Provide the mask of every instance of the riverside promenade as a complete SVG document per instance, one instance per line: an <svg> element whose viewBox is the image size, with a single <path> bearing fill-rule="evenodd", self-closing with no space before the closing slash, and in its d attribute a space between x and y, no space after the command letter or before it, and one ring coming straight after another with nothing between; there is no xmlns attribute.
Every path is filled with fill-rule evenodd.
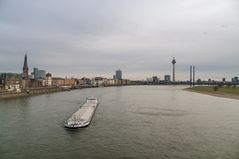
<svg viewBox="0 0 239 159"><path fill-rule="evenodd" d="M21 97L25 97L30 96L43 94L50 93L58 92L63 91L68 91L76 89L80 89L91 88L100 87L98 86L83 86L67 87L56 87L52 86L54 87L40 87L30 88L22 89L21 92L10 91L6 90L0 90L0 100L3 99L12 98Z"/></svg>
<svg viewBox="0 0 239 159"><path fill-rule="evenodd" d="M21 92L14 92L6 90L0 90L0 100L3 99L11 98L22 97L35 95L40 94L50 93L55 92L64 91L65 89L58 87L40 87L36 88L32 88L22 89Z"/></svg>

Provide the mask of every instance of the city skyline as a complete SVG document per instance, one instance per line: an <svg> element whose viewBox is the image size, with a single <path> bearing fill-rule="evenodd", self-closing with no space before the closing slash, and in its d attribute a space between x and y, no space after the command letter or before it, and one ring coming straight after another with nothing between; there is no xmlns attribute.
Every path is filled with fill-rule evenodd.
<svg viewBox="0 0 239 159"><path fill-rule="evenodd" d="M170 72L173 74L160 74L159 77L157 73L151 76L149 73L149 76L141 76L144 78L140 79L134 78L129 80L147 80L152 77L152 78L155 77L159 78L159 80L164 80L165 76L172 76L172 82L175 81L191 81L191 67L193 66L190 66L189 73L189 78L187 79L188 78L181 80L183 79L177 80L173 80L173 77L175 73L176 75L176 71L174 72L175 71ZM75 78L79 78L86 77L90 78L99 77L105 77L111 79L112 79L112 72L107 75L104 76L97 74L90 76L89 75L89 74L85 76L81 74L80 76L70 76L66 75L66 73L63 75L55 75L55 77ZM28 69L28 61L26 61L27 59L27 54L24 55L23 70L26 66L28 71L29 68L29 77L36 69L38 70L38 68L35 67L35 66L31 68L31 65ZM222 81L220 80L225 79L227 81L231 81L232 79L233 78L237 76L234 76L227 78L229 79L224 78L226 77L224 76L220 78L213 78L209 77L208 79L202 79L200 75L199 74L197 79L195 77L195 80L200 79L201 80L208 81L206 80L211 80ZM23 72L19 71L21 72L1 72L4 73L11 73L24 74L24 70ZM116 77L118 71L122 72L121 71L120 69L116 70L116 76L114 73L113 76L113 80ZM172 64L174 60L176 60L174 56L173 59ZM40 71L46 71L44 70L39 70ZM32 69L32 73L31 71ZM128 77L127 79L129 79ZM195 68L194 69L195 71Z"/></svg>
<svg viewBox="0 0 239 159"><path fill-rule="evenodd" d="M119 68L124 71L124 77L132 80L137 79L141 80L147 77L158 76L163 79L164 75L169 74L172 76L172 67L171 60L174 55L177 60L176 69L176 80L189 80L189 69L190 65L196 65L196 78L209 79L220 79L224 77L229 80L233 77L238 75L239 64L236 60L239 58L237 41L239 40L239 3L235 0L222 0L214 1L198 0L192 1L188 0L180 1L157 1L153 0L147 1L92 1L75 1L59 2L57 1L33 2L25 0L20 2L4 0L0 2L0 43L1 41L0 54L1 72L21 72L22 62L23 55L27 52L29 56L29 69L36 67L45 69L57 76L91 77L100 76L112 77L115 70Z"/></svg>

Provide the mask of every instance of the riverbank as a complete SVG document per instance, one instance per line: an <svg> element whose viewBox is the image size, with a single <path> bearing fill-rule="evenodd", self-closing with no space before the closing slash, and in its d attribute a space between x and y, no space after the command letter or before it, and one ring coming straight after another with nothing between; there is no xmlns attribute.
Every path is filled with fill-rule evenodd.
<svg viewBox="0 0 239 159"><path fill-rule="evenodd" d="M35 95L39 95L49 93L51 93L63 91L69 91L77 89L95 88L97 88L100 86L77 86L75 87L70 88L68 87L46 87L30 88L21 90L21 92L15 92L4 90L0 90L0 100L3 99L13 98L22 97L26 97ZM102 86L105 87L110 87L127 86L125 85L110 85L106 86Z"/></svg>
<svg viewBox="0 0 239 159"><path fill-rule="evenodd" d="M9 98L24 97L36 95L39 95L49 93L64 91L68 91L78 89L94 88L103 87L113 87L128 86L132 86L136 84L131 84L129 85L114 85L96 86L77 86L69 88L70 87L44 87L30 88L22 90L20 91L22 92L14 92L6 90L0 90L0 100L3 99Z"/></svg>
<svg viewBox="0 0 239 159"><path fill-rule="evenodd" d="M235 99L239 100L239 87L226 87L210 86L198 86L194 87L186 88L185 90L198 93L205 94L213 96L228 98Z"/></svg>
<svg viewBox="0 0 239 159"><path fill-rule="evenodd" d="M50 93L64 91L64 89L63 88L53 87L38 87L40 88L35 88L25 89L20 92L16 92L2 91L0 93L0 100L2 99L15 98L20 97L24 97L36 95Z"/></svg>

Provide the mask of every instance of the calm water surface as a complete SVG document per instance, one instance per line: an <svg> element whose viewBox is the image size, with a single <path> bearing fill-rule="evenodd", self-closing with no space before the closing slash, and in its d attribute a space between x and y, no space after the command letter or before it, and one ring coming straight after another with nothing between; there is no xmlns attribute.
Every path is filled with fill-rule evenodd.
<svg viewBox="0 0 239 159"><path fill-rule="evenodd" d="M143 158L156 159L160 158L205 159L233 159L239 158L239 100L221 98L184 91L178 86L174 87L170 86L130 86L126 87L96 88L91 89L77 90L22 98L3 100L0 101L0 159L10 159L19 158L26 159L30 158L41 159L68 158L75 159L100 158L104 159L121 158ZM90 126L86 128L75 131L66 130L63 126L65 120L85 102L85 98L90 96L98 97L100 104Z"/></svg>

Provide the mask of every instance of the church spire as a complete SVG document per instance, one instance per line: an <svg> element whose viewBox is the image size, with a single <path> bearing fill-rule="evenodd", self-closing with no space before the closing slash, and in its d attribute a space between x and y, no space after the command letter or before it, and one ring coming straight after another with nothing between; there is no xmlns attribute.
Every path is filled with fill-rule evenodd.
<svg viewBox="0 0 239 159"><path fill-rule="evenodd" d="M24 80L28 80L28 68L27 59L27 55L26 53L24 59L23 72L23 78Z"/></svg>
<svg viewBox="0 0 239 159"><path fill-rule="evenodd" d="M23 70L28 69L27 58L27 54L25 54L24 62L23 69Z"/></svg>

